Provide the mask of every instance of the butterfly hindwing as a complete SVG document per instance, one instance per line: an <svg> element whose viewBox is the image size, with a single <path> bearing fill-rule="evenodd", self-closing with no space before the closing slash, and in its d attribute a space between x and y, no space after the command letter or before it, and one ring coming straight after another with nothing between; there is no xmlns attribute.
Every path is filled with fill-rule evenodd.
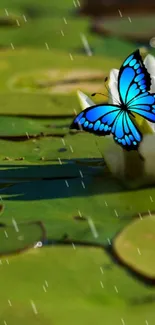
<svg viewBox="0 0 155 325"><path fill-rule="evenodd" d="M128 111L134 112L145 118L151 122L155 122L155 94L151 94L146 92L142 95L140 95L134 98L133 99L130 103L128 107Z"/></svg>
<svg viewBox="0 0 155 325"><path fill-rule="evenodd" d="M112 133L116 142L124 148L128 150L137 149L138 145L142 138L142 136L130 118L128 112L123 112L119 106L111 105L106 105L97 105L88 108L78 114L71 125L70 128L83 130L87 132L102 136Z"/></svg>
<svg viewBox="0 0 155 325"><path fill-rule="evenodd" d="M120 100L123 105L127 105L128 106L131 100L139 95L143 94L144 92L148 92L150 89L151 83L151 79L149 74L142 60L139 50L138 50L133 53L125 60L120 69L118 77L118 88Z"/></svg>
<svg viewBox="0 0 155 325"><path fill-rule="evenodd" d="M111 131L114 137L114 140L124 148L127 150L137 149L142 139L142 135L137 129L130 117L128 113L124 111L121 111L118 116L114 123Z"/></svg>
<svg viewBox="0 0 155 325"><path fill-rule="evenodd" d="M70 127L70 128L74 129L87 131L87 132L96 134L97 135L103 135L110 134L111 130L111 126L112 126L120 111L120 107L116 105L112 105L103 104L99 105L92 106L84 110L76 116L76 117Z"/></svg>

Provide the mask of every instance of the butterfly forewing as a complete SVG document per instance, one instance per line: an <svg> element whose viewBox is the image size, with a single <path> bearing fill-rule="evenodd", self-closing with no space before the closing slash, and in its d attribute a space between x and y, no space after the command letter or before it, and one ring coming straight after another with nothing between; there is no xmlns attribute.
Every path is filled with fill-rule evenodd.
<svg viewBox="0 0 155 325"><path fill-rule="evenodd" d="M81 129L90 133L93 133L99 135L105 135L110 133L111 131L111 127L114 121L119 113L121 108L119 106L102 104L103 105L96 105L88 108L82 111L74 120L70 127L78 130Z"/></svg>
<svg viewBox="0 0 155 325"><path fill-rule="evenodd" d="M118 89L121 102L124 105L128 105L132 99L139 95L143 94L144 92L148 92L150 89L151 83L151 79L149 74L144 64L140 55L139 50L138 50L133 53L125 60L120 69L118 79Z"/></svg>

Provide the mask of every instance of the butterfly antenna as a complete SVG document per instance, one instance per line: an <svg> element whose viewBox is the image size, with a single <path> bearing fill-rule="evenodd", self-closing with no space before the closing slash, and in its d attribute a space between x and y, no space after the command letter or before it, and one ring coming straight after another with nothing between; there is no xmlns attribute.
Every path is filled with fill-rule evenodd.
<svg viewBox="0 0 155 325"><path fill-rule="evenodd" d="M106 85L106 80L107 82L108 78L107 76L104 81L104 83L105 87L108 92L108 95L102 94L104 93L96 92L98 93L94 93L90 96L94 96L98 94L108 98L110 97L110 98L113 102L113 98L117 104L117 105L121 105L120 104L117 99L113 96L111 94L109 86Z"/></svg>
<svg viewBox="0 0 155 325"><path fill-rule="evenodd" d="M98 92L91 94L91 96L96 96L98 94L104 96L108 98L108 96L102 93Z"/></svg>

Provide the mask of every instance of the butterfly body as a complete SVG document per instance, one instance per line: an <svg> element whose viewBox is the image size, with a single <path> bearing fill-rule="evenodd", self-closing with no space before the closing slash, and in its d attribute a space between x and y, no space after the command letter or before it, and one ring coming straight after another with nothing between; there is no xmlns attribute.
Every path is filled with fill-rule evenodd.
<svg viewBox="0 0 155 325"><path fill-rule="evenodd" d="M138 50L137 50L126 59L120 69L118 79L118 84L119 102L115 105L107 104L95 105L87 108L79 114L74 120L70 128L79 129L101 136L104 136L109 134L113 134L114 140L125 149L130 150L137 149L142 139L142 134L137 128L135 121L135 117L134 113L138 114L143 117L152 122L155 122L155 94L150 94L149 92L151 84L151 78L144 65L142 59Z"/></svg>

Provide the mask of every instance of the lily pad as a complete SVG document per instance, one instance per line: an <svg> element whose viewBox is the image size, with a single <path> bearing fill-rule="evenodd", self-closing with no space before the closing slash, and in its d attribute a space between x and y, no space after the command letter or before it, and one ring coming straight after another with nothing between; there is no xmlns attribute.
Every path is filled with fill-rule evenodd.
<svg viewBox="0 0 155 325"><path fill-rule="evenodd" d="M95 88L97 90L95 91L100 91L101 87L101 83L82 82L81 82L80 82L76 84L57 85L53 87L50 91L51 94L58 94L58 93L62 94L75 93L77 91L77 87L83 91L91 93L95 92L94 91ZM105 102L105 99L104 100Z"/></svg>
<svg viewBox="0 0 155 325"><path fill-rule="evenodd" d="M111 261L104 250L75 247L55 247L29 250L24 254L6 259L1 258L1 276L0 280L1 290L0 296L1 300L1 311L3 314L3 318L12 323L33 324L50 324L60 325L63 317L64 325L71 324L78 325L79 321L83 325L93 325L97 319L106 319L106 325L114 324L121 325L121 319L125 320L128 324L137 325L144 323L146 318L151 325L154 319L154 314L153 310L155 303L152 303L151 309L147 303L141 305L133 306L129 303L140 296L142 300L149 296L153 297L154 291L147 287L141 285L133 279L128 277L125 271L116 266L109 268ZM22 312L17 312L20 306Z"/></svg>
<svg viewBox="0 0 155 325"><path fill-rule="evenodd" d="M15 184L0 191L1 196L4 203L7 207L4 211L1 217L2 222L11 222L10 215L15 214L17 222L24 221L22 222L41 220L43 223L47 232L47 238L62 239L64 234L68 234L70 239L75 240L83 240L86 242L91 242L110 245L109 243L119 231L123 230L133 218L134 214L143 212L144 208L150 210L154 208L154 203L149 199L154 197L154 189L147 189L128 192L123 190L122 186L112 178L103 176L95 177L86 174L82 179L79 174L79 178L68 178L53 180L33 181ZM88 221L85 223L77 223L73 218L77 214L79 210L83 216L92 219L98 236L95 235ZM141 200L138 199L140 195Z"/></svg>
<svg viewBox="0 0 155 325"><path fill-rule="evenodd" d="M19 93L12 93L10 92L8 97L5 92L0 95L0 115L4 115L29 116L37 117L50 116L73 116L75 115L74 109L78 111L79 107L76 96L74 95L70 96L64 95L61 96L57 95L35 94Z"/></svg>
<svg viewBox="0 0 155 325"><path fill-rule="evenodd" d="M63 136L68 133L69 126L71 123L72 119L50 119L52 118L44 119L40 119L21 117L13 117L15 116L7 117L1 116L0 119L0 138L19 137L20 139L20 137L28 139L32 136L37 136L41 134L48 135L52 135Z"/></svg>
<svg viewBox="0 0 155 325"><path fill-rule="evenodd" d="M2 163L11 164L17 160L21 157L25 158L21 163L29 162L38 163L44 164L45 162L50 163L54 160L61 165L61 160L69 160L98 158L102 158L100 153L96 145L96 141L95 136L91 136L87 134L83 133L82 134L70 135L66 136L64 139L51 137L44 137L40 139L32 139L25 141L21 142L11 142L3 140L0 140L0 148L1 146L0 155L0 160ZM67 150L59 150L63 148ZM80 145L82 140L82 146ZM6 156L8 158L6 161Z"/></svg>
<svg viewBox="0 0 155 325"><path fill-rule="evenodd" d="M112 33L113 36L122 36L128 39L137 41L141 40L146 41L148 42L151 37L153 37L154 33L154 27L153 23L155 16L154 14L152 14L147 15L132 15L132 18L124 16L120 19L120 17L116 18L109 19L104 21L103 24L105 29Z"/></svg>
<svg viewBox="0 0 155 325"><path fill-rule="evenodd" d="M2 199L7 206L2 215L1 220L4 218L7 223L11 223L11 219L9 216L9 210L14 211L14 215L16 215L16 221L32 221L41 220L46 228L48 234L48 238L61 239L65 233L69 234L69 238L73 240L83 240L86 242L102 243L104 242L108 243L109 231L120 228L120 221L116 216L114 210L111 215L103 199L103 193L104 191L105 201L107 197L106 191L110 190L108 183L97 178L87 177L72 179L65 178L63 179L48 181L36 181L16 184L0 191ZM83 215L93 220L98 236L94 235L88 219L86 223L81 223L77 224L73 217L80 211L81 211ZM117 185L113 183L113 191L118 189ZM99 200L103 201L98 206ZM113 223L113 227L109 225ZM56 208L59 204L59 209ZM104 216L104 223L103 220L103 214ZM104 229L106 230L104 234ZM123 219L122 222L124 224Z"/></svg>
<svg viewBox="0 0 155 325"><path fill-rule="evenodd" d="M21 13L17 12L13 12L9 10L9 12L6 8L5 11L0 10L0 28L3 27L3 28L6 27L15 27L13 28L21 26L24 22L24 19L22 19Z"/></svg>
<svg viewBox="0 0 155 325"><path fill-rule="evenodd" d="M76 92L77 88L81 88L87 91L93 92L94 88L101 88L101 84L104 79L103 73L99 70L70 70L55 69L51 70L50 69L46 71L31 71L24 74L17 75L11 78L8 82L9 87L13 90L25 91L43 93L54 93L58 92L63 93L68 93L73 91Z"/></svg>
<svg viewBox="0 0 155 325"><path fill-rule="evenodd" d="M45 232L43 227L41 223L40 222L25 224L17 224L15 220L13 218L12 220L14 226L5 226L1 228L0 229L0 243L1 241L0 250L0 255L6 255L16 253L18 253L23 250L31 247L35 245L37 242L42 241L45 239Z"/></svg>
<svg viewBox="0 0 155 325"><path fill-rule="evenodd" d="M155 262L154 258L155 244L155 214L149 215L145 214L143 218L140 218L134 221L125 228L123 230L116 238L114 244L114 248L119 258L126 264L131 268L141 274L149 278L155 279Z"/></svg>

